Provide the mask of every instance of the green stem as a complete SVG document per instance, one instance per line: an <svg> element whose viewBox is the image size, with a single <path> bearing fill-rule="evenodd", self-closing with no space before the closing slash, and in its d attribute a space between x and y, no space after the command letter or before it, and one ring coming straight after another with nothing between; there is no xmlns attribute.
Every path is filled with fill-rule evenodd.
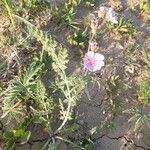
<svg viewBox="0 0 150 150"><path fill-rule="evenodd" d="M58 136L55 137L55 138L66 142L75 146L76 147L81 148L79 149L86 150L84 148L68 140Z"/></svg>
<svg viewBox="0 0 150 150"><path fill-rule="evenodd" d="M62 123L59 127L54 133L55 134L59 132L63 127L66 123L67 122L70 111L71 107L71 103L72 99L70 93L70 89L68 83L66 79L66 75L64 73L64 81L65 81L68 93L69 93L68 98L66 97L68 100L68 104L67 111L65 117L65 118Z"/></svg>
<svg viewBox="0 0 150 150"><path fill-rule="evenodd" d="M8 12L8 14L10 17L11 22L14 26L14 20L13 22L12 14L13 14L11 9L8 3L7 4L7 0L4 0L4 4Z"/></svg>

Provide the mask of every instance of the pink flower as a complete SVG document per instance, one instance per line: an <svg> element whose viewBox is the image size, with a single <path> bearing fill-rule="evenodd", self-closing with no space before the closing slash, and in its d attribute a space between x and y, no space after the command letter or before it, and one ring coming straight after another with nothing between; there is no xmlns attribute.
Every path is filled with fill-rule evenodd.
<svg viewBox="0 0 150 150"><path fill-rule="evenodd" d="M110 21L115 24L118 24L118 18L116 13L113 8L109 7L105 7L103 6L99 8L98 14L99 18L103 18L106 17L106 20L109 21Z"/></svg>
<svg viewBox="0 0 150 150"><path fill-rule="evenodd" d="M116 14L116 13L113 8L108 8L108 11L106 17L108 21L110 21L115 24L118 24L118 18Z"/></svg>
<svg viewBox="0 0 150 150"><path fill-rule="evenodd" d="M102 66L104 66L104 56L103 55L98 53L94 53L93 51L90 51L86 53L84 59L84 67L88 70L92 72L94 72L101 69Z"/></svg>

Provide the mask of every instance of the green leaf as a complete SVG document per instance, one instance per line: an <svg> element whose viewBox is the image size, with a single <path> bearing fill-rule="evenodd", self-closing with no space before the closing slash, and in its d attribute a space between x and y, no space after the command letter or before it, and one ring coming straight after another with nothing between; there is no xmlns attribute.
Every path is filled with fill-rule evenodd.
<svg viewBox="0 0 150 150"><path fill-rule="evenodd" d="M40 124L46 121L44 117L40 116L35 116L32 121L34 122L32 123L39 124Z"/></svg>
<svg viewBox="0 0 150 150"><path fill-rule="evenodd" d="M19 80L14 80L13 84L11 86L10 85L6 91L5 98L3 102L5 106L6 105L9 106L11 104L15 102L13 101L15 101L17 96L24 90L24 86L22 84Z"/></svg>
<svg viewBox="0 0 150 150"><path fill-rule="evenodd" d="M21 137L25 134L25 130L22 128L19 129L18 128L14 134L15 137Z"/></svg>
<svg viewBox="0 0 150 150"><path fill-rule="evenodd" d="M15 142L13 140L9 140L6 144L5 150L15 150Z"/></svg>
<svg viewBox="0 0 150 150"><path fill-rule="evenodd" d="M5 131L3 135L4 137L9 139L14 137L15 131L16 130L7 130L9 131Z"/></svg>
<svg viewBox="0 0 150 150"><path fill-rule="evenodd" d="M138 113L134 115L127 121L130 122L137 120L136 119L140 117L140 113L139 115Z"/></svg>
<svg viewBox="0 0 150 150"><path fill-rule="evenodd" d="M134 128L135 131L139 129L142 125L143 121L142 122L142 117L139 117L136 122L135 125L135 130Z"/></svg>
<svg viewBox="0 0 150 150"><path fill-rule="evenodd" d="M31 122L32 122L32 118L31 118L25 117L27 118L24 118L23 122L21 124L20 128L22 128L26 130L26 129Z"/></svg>
<svg viewBox="0 0 150 150"><path fill-rule="evenodd" d="M92 135L97 132L97 127L93 127L90 131L91 136Z"/></svg>
<svg viewBox="0 0 150 150"><path fill-rule="evenodd" d="M150 3L145 3L143 6L143 10L148 13L150 13Z"/></svg>
<svg viewBox="0 0 150 150"><path fill-rule="evenodd" d="M117 26L121 27L123 23L123 19L120 15L119 18L119 25Z"/></svg>
<svg viewBox="0 0 150 150"><path fill-rule="evenodd" d="M31 136L31 131L27 131L21 139L21 144L24 144L28 142Z"/></svg>
<svg viewBox="0 0 150 150"><path fill-rule="evenodd" d="M46 90L44 85L41 80L38 80L36 85L36 89L34 90L36 90L36 94L39 100L44 100L46 96Z"/></svg>
<svg viewBox="0 0 150 150"><path fill-rule="evenodd" d="M27 86L32 84L36 82L33 81L35 80L34 76L39 76L39 73L43 66L43 64L37 64L37 62L33 62L27 69L25 73L23 75L21 80L24 86Z"/></svg>
<svg viewBox="0 0 150 150"><path fill-rule="evenodd" d="M50 143L49 146L48 150L57 150L57 144Z"/></svg>

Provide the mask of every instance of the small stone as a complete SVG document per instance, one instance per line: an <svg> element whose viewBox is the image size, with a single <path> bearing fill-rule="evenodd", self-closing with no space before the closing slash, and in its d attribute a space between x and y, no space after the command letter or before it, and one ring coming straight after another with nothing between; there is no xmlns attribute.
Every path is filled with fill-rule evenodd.
<svg viewBox="0 0 150 150"><path fill-rule="evenodd" d="M139 139L143 138L143 133L139 133L137 136L138 140Z"/></svg>
<svg viewBox="0 0 150 150"><path fill-rule="evenodd" d="M101 113L105 114L107 112L104 111Z"/></svg>

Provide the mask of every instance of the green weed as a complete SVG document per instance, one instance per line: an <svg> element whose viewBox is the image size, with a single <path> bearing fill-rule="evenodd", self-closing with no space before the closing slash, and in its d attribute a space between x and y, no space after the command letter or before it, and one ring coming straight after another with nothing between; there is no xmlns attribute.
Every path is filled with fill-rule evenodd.
<svg viewBox="0 0 150 150"><path fill-rule="evenodd" d="M110 101L112 106L112 111L114 116L116 115L119 110L120 112L121 107L120 100L119 101L120 97L119 98L120 94L120 89L121 91L120 86L120 79L118 75L112 75L109 82L109 88L110 88L108 92L110 97Z"/></svg>
<svg viewBox="0 0 150 150"><path fill-rule="evenodd" d="M42 113L44 107L45 114L50 113L50 111L52 108L52 101L49 97L48 99L45 88L42 82L41 81L41 76L40 72L42 71L43 64L33 62L27 69L26 71L22 73L19 77L12 81L12 83L8 88L5 93L5 97L3 103L3 113L2 118L9 116L10 120L12 118L16 118L18 121L20 115L23 116L27 115L22 112L24 112L24 108L23 105L26 105L27 108L32 110L30 115L37 114L35 115ZM39 90L41 94L39 96Z"/></svg>
<svg viewBox="0 0 150 150"><path fill-rule="evenodd" d="M74 46L80 46L82 48L86 48L86 47L88 44L88 29L87 27L84 31L81 30L77 30L72 34L67 37L67 41L70 42L68 43Z"/></svg>
<svg viewBox="0 0 150 150"><path fill-rule="evenodd" d="M72 7L76 7L80 4L82 0L66 0L65 5L67 5L68 8L68 6Z"/></svg>
<svg viewBox="0 0 150 150"><path fill-rule="evenodd" d="M19 7L20 5L20 9L21 9L25 8L31 11L35 11L39 9L43 6L47 7L49 4L47 1L39 0L20 0L18 3Z"/></svg>
<svg viewBox="0 0 150 150"><path fill-rule="evenodd" d="M150 104L150 79L143 79L140 84L139 87L139 98L141 101L142 102L145 104Z"/></svg>
<svg viewBox="0 0 150 150"><path fill-rule="evenodd" d="M108 122L107 127L109 129L112 131L114 131L116 128L116 126L113 120L112 120Z"/></svg>
<svg viewBox="0 0 150 150"><path fill-rule="evenodd" d="M137 29L138 28L134 26L132 21L130 20L124 20L123 17L119 16L118 19L118 24L117 25L113 24L110 22L109 21L108 26L110 29L114 29L115 33L116 31L121 34L123 34L121 33L132 35L132 36L136 35L138 31Z"/></svg>
<svg viewBox="0 0 150 150"><path fill-rule="evenodd" d="M91 7L95 6L95 0L82 0L82 4L87 7Z"/></svg>
<svg viewBox="0 0 150 150"><path fill-rule="evenodd" d="M135 63L136 63L137 59L136 52L139 46L139 45L136 44L132 44L128 46L127 49L127 63L131 64L132 62L132 64Z"/></svg>
<svg viewBox="0 0 150 150"><path fill-rule="evenodd" d="M15 14L16 10L16 6L14 2L11 0L2 0L1 3L3 4L7 11L9 16L10 16L11 22L14 26L14 24L13 14Z"/></svg>
<svg viewBox="0 0 150 150"><path fill-rule="evenodd" d="M66 2L62 8L60 8L56 6L52 7L52 16L58 20L58 21L67 25L73 28L77 29L77 26L78 24L75 20L74 22L75 18L76 10L77 5L81 2L73 1L68 1L70 2Z"/></svg>
<svg viewBox="0 0 150 150"><path fill-rule="evenodd" d="M141 2L140 9L142 9L144 12L149 13L150 13L150 2L148 0L144 0Z"/></svg>
<svg viewBox="0 0 150 150"><path fill-rule="evenodd" d="M2 118L8 117L10 118L15 118L19 120L19 118L25 118L25 116L29 116L33 118L39 116L45 123L49 131L50 137L54 137L54 136L62 131L68 122L68 121L73 119L72 116L73 110L76 105L76 101L80 99L81 95L83 92L87 82L87 78L85 73L83 71L79 74L74 74L67 76L65 71L67 67L66 65L68 62L68 55L67 50L60 45L53 37L36 28L36 27L26 20L16 15L14 15L15 18L25 23L28 27L31 36L37 39L42 45L42 50L39 58L34 59L32 64L24 71L22 72L20 76L13 80L8 88L2 96L4 97L3 104L3 113ZM49 85L51 90L52 95L48 95L44 85L42 79L47 71L46 66L48 61L44 61L47 59L51 59L50 64L49 64L52 68L55 75L55 80L54 78L52 82L49 78L51 84ZM60 120L62 120L61 124L56 130L52 132L52 124L53 120L51 120L53 108L56 103L59 108ZM60 97L55 97L53 96L59 93ZM64 140L64 138L59 136L59 140L60 139ZM51 138L46 144L49 145ZM64 141L68 141L67 139Z"/></svg>
<svg viewBox="0 0 150 150"><path fill-rule="evenodd" d="M27 127L31 122L31 120L27 118L25 118L21 125L20 126L20 127L14 130L8 130L3 133L3 137L6 141L5 145L4 146L5 149L8 150L15 150L16 144L16 142L20 142L18 143L22 145L25 144L29 141L29 140L31 136L31 131L29 131L28 132Z"/></svg>
<svg viewBox="0 0 150 150"><path fill-rule="evenodd" d="M127 121L130 122L134 122L134 129L135 131L140 129L145 123L150 129L150 123L149 125L150 121L150 113L147 113L142 110L142 108L140 108L140 109L135 107L135 108L128 109L122 112L130 114L132 114L132 117Z"/></svg>

